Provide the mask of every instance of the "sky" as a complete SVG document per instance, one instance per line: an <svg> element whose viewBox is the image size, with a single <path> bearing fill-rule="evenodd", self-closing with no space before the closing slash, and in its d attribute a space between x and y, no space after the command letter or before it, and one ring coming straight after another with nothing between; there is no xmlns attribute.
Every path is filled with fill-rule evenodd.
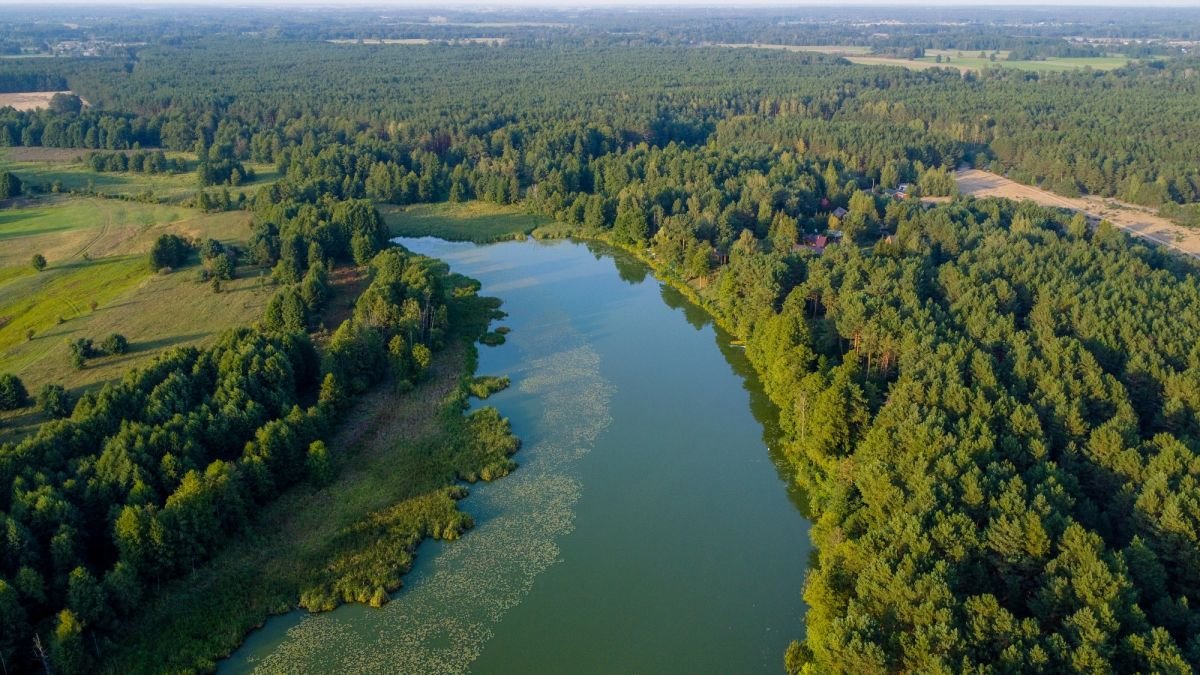
<svg viewBox="0 0 1200 675"><path fill-rule="evenodd" d="M717 7L727 9L742 7L798 8L811 7L851 7L855 6L882 7L894 6L947 7L959 6L970 7L1056 6L1155 7L1200 7L1200 0L1053 0L1049 4L1043 0L1007 0L1000 2L989 0L857 0L847 3L831 2L827 0L585 0L574 2L563 0L453 0L449 2L434 2L430 0L125 0L64 0L53 4L61 6L94 6L185 7L208 6L233 7L317 7L424 8L450 10L457 8L477 9L491 7L499 9L531 7L570 10L588 7L619 7L642 8L667 7ZM0 6L46 6L29 0L0 0Z"/></svg>

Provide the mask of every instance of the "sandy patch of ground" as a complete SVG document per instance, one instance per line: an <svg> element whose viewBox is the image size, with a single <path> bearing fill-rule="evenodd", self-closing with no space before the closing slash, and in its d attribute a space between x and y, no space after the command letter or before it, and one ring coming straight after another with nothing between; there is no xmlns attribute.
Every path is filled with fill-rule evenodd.
<svg viewBox="0 0 1200 675"><path fill-rule="evenodd" d="M1003 197L1018 201L1030 200L1042 205L1080 211L1094 220L1105 219L1132 235L1144 238L1193 257L1200 258L1200 232L1184 227L1145 208L1095 196L1072 198L1061 196L1039 188L1021 184L996 174L976 169L967 169L956 172L956 179L961 193L978 197Z"/></svg>
<svg viewBox="0 0 1200 675"><path fill-rule="evenodd" d="M38 92L4 93L0 94L0 108L10 106L19 111L28 111L48 107L49 100L57 93L71 94L74 92L68 91L61 92Z"/></svg>

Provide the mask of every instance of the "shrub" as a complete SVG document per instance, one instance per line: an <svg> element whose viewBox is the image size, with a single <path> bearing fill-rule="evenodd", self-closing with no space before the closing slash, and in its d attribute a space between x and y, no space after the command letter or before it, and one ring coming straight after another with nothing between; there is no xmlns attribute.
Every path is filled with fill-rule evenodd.
<svg viewBox="0 0 1200 675"><path fill-rule="evenodd" d="M33 268L39 272L46 268L47 264L46 258L42 254L38 253L33 255L31 261Z"/></svg>
<svg viewBox="0 0 1200 675"><path fill-rule="evenodd" d="M233 279L236 266L235 260L232 254L226 252L214 256L207 261L208 266L212 276L218 279L228 280Z"/></svg>
<svg viewBox="0 0 1200 675"><path fill-rule="evenodd" d="M70 396L62 386L57 384L46 384L37 396L37 405L46 416L53 418L65 418L71 414L71 403Z"/></svg>
<svg viewBox="0 0 1200 675"><path fill-rule="evenodd" d="M316 485L321 486L328 485L334 477L334 468L326 444L322 441L318 440L311 443L308 449L305 464L309 479Z"/></svg>
<svg viewBox="0 0 1200 675"><path fill-rule="evenodd" d="M114 333L104 339L101 343L100 347L101 351L107 354L114 355L127 353L129 344L127 339L122 334Z"/></svg>
<svg viewBox="0 0 1200 675"><path fill-rule="evenodd" d="M188 241L178 235L170 234L163 234L157 238L149 254L150 267L154 271L159 271L164 269L178 267L185 262L193 247Z"/></svg>
<svg viewBox="0 0 1200 675"><path fill-rule="evenodd" d="M428 369L432 364L432 352L427 346L418 343L412 347L411 354L416 376L419 378L423 376Z"/></svg>
<svg viewBox="0 0 1200 675"><path fill-rule="evenodd" d="M486 399L492 394L501 391L510 385L510 381L508 377L487 376L480 376L473 379L470 383L468 388L472 395L480 399Z"/></svg>
<svg viewBox="0 0 1200 675"><path fill-rule="evenodd" d="M0 376L0 410L14 410L22 408L28 405L28 393L23 383L17 376L10 374L4 374Z"/></svg>

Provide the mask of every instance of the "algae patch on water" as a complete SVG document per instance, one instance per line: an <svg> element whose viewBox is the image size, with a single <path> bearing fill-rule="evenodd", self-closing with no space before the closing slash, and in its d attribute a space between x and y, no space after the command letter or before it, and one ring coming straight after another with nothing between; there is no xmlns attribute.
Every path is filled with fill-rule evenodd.
<svg viewBox="0 0 1200 675"><path fill-rule="evenodd" d="M400 672L449 673L465 672L479 654L505 612L521 602L539 574L559 560L558 540L574 528L575 507L582 491L576 465L611 421L609 406L614 389L601 375L601 356L580 340L568 321L544 321L544 331L520 345L529 357L523 360L518 384L499 405L506 412L519 409L534 411L519 421L518 432L524 442L521 469L501 481L474 490L472 496L462 504L476 519L477 527L455 543L435 547L405 580L407 586L380 610L348 605L330 613L303 617L271 654L249 663L256 672L310 672L327 669L350 673Z"/></svg>

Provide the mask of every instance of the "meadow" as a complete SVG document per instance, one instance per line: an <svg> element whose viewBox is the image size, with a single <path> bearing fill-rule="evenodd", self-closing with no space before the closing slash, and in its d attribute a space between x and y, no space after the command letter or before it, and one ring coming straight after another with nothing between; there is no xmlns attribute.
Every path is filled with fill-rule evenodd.
<svg viewBox="0 0 1200 675"><path fill-rule="evenodd" d="M84 162L90 150L80 149L41 148L0 148L0 169L16 173L24 181L45 192L50 192L57 182L62 192L82 192L149 201L177 203L194 196L199 186L195 171L172 174L152 174L133 172L96 172ZM230 190L235 195L240 191L250 195L256 188L279 179L275 166L247 162L246 166L254 170L256 178ZM195 159L194 153L170 152L166 155L171 158L182 158L192 163Z"/></svg>
<svg viewBox="0 0 1200 675"><path fill-rule="evenodd" d="M120 377L126 370L168 347L205 343L226 328L256 321L272 290L257 278L263 271L240 267L238 278L225 283L220 294L196 280L195 265L166 274L152 274L145 256L156 237L169 232L196 238L213 238L229 244L242 241L248 232L249 214L242 212L206 214L185 207L56 194L26 202L18 207L0 210L0 372L18 374L32 394L48 383L60 384L75 393ZM90 359L82 370L72 367L67 342L80 338L102 339L112 333L123 333L131 343L127 354ZM27 410L6 414L0 438L22 433L40 418ZM46 257L46 268L37 272L30 261L36 253Z"/></svg>
<svg viewBox="0 0 1200 675"><path fill-rule="evenodd" d="M886 57L849 55L844 57L852 62L865 65L895 65L917 70L934 67L956 68L962 71L979 71L986 68L999 67L1042 72L1073 70L1089 67L1095 70L1111 70L1126 65L1129 59L1122 56L1112 56L1085 58L1081 57L1048 57L1043 60L1007 60L1008 52L1002 50L997 52L994 61L989 56L979 57L980 52L928 49L923 57L916 59L907 59ZM943 57L941 64L937 60L939 56Z"/></svg>
<svg viewBox="0 0 1200 675"><path fill-rule="evenodd" d="M538 228L552 223L553 219L546 216L529 214L516 206L507 206L478 201L457 203L442 203L413 205L404 207L380 206L380 211L392 236L416 237L435 236L456 240L484 243L515 238L529 234Z"/></svg>

